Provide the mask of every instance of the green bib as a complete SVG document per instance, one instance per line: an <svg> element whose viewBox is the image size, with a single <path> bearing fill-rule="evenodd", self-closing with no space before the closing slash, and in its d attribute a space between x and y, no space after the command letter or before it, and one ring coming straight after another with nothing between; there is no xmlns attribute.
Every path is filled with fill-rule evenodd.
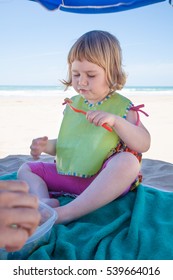
<svg viewBox="0 0 173 280"><path fill-rule="evenodd" d="M85 115L72 111L67 105L66 107L63 119L59 133L57 141L56 150L57 158L56 160L58 173L63 174L84 177L89 177L97 173L100 169L104 161L107 157L109 153L112 149L116 147L120 140L118 135L114 131L110 132L102 127L89 123L85 116ZM113 93L107 97L102 101L95 104L90 104L79 95L72 98L73 102L72 105L77 108L85 111L92 110L100 110L112 113L122 117L126 118L127 113L132 105L131 101L125 97L117 93Z"/></svg>

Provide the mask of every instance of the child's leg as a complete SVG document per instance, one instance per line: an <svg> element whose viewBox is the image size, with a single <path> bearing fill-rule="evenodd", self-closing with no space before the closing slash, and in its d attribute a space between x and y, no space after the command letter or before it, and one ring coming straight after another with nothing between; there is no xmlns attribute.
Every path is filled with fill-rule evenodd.
<svg viewBox="0 0 173 280"><path fill-rule="evenodd" d="M30 162L23 164L20 168L18 172L18 178L22 180L27 182L29 186L29 191L34 194L37 195L40 200L48 204L53 207L59 206L57 200L49 197L49 194L52 193L60 195L64 193L74 195L78 195L86 189L95 178L97 175L93 176L89 178L85 178L67 175L58 174L55 162L54 163L38 162Z"/></svg>
<svg viewBox="0 0 173 280"><path fill-rule="evenodd" d="M74 220L95 210L107 204L115 199L125 192L127 188L131 185L136 178L138 174L140 169L140 165L138 160L133 154L126 152L122 152L112 157L112 159L108 162L107 166L103 169L95 179L78 197L68 204L56 208L58 214L58 218L57 223L66 223L70 221Z"/></svg>
<svg viewBox="0 0 173 280"><path fill-rule="evenodd" d="M47 185L43 179L39 176L31 171L31 169L27 163L24 163L20 168L18 172L18 178L21 180L26 181L29 186L29 192L36 195L41 201L53 207L55 207L59 206L59 203L57 199L50 198L48 190Z"/></svg>

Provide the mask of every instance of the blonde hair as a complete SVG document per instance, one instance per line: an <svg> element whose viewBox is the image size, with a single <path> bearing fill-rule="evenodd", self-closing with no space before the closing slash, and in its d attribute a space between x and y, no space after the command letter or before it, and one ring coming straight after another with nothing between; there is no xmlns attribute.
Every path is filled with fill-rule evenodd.
<svg viewBox="0 0 173 280"><path fill-rule="evenodd" d="M95 30L86 33L81 36L74 44L71 48L69 52L67 60L68 62L68 75L67 80L63 80L62 83L66 86L66 90L72 83L71 66L74 60L80 60L78 61L86 60L92 63L96 64L101 67L105 70L107 82L111 91L118 89L122 89L126 81L126 75L122 68L122 53L121 49L120 44L116 37L108 32L104 31Z"/></svg>

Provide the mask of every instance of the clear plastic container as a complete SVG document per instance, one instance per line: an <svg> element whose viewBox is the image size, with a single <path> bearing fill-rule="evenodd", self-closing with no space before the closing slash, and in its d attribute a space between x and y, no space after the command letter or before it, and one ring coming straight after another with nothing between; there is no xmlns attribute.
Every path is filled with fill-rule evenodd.
<svg viewBox="0 0 173 280"><path fill-rule="evenodd" d="M45 244L47 244L50 236L51 230L57 218L57 214L55 210L47 205L41 202L40 202L39 206L39 210L41 215L41 220L40 224L36 230L33 234L27 241L21 250L14 252L7 252L4 248L0 248L0 260L20 260L27 259L31 253L39 247Z"/></svg>

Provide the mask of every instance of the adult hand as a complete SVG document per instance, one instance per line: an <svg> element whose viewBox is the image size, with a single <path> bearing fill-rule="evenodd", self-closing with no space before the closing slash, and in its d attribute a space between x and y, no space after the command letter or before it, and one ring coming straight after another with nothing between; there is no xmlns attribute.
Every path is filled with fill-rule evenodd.
<svg viewBox="0 0 173 280"><path fill-rule="evenodd" d="M27 240L29 236L31 236L39 224L41 218L40 214L38 210L38 199L34 196L28 193L28 187L25 182L17 181L0 181L0 247L6 248L7 251L13 251L20 250L23 246Z"/></svg>

